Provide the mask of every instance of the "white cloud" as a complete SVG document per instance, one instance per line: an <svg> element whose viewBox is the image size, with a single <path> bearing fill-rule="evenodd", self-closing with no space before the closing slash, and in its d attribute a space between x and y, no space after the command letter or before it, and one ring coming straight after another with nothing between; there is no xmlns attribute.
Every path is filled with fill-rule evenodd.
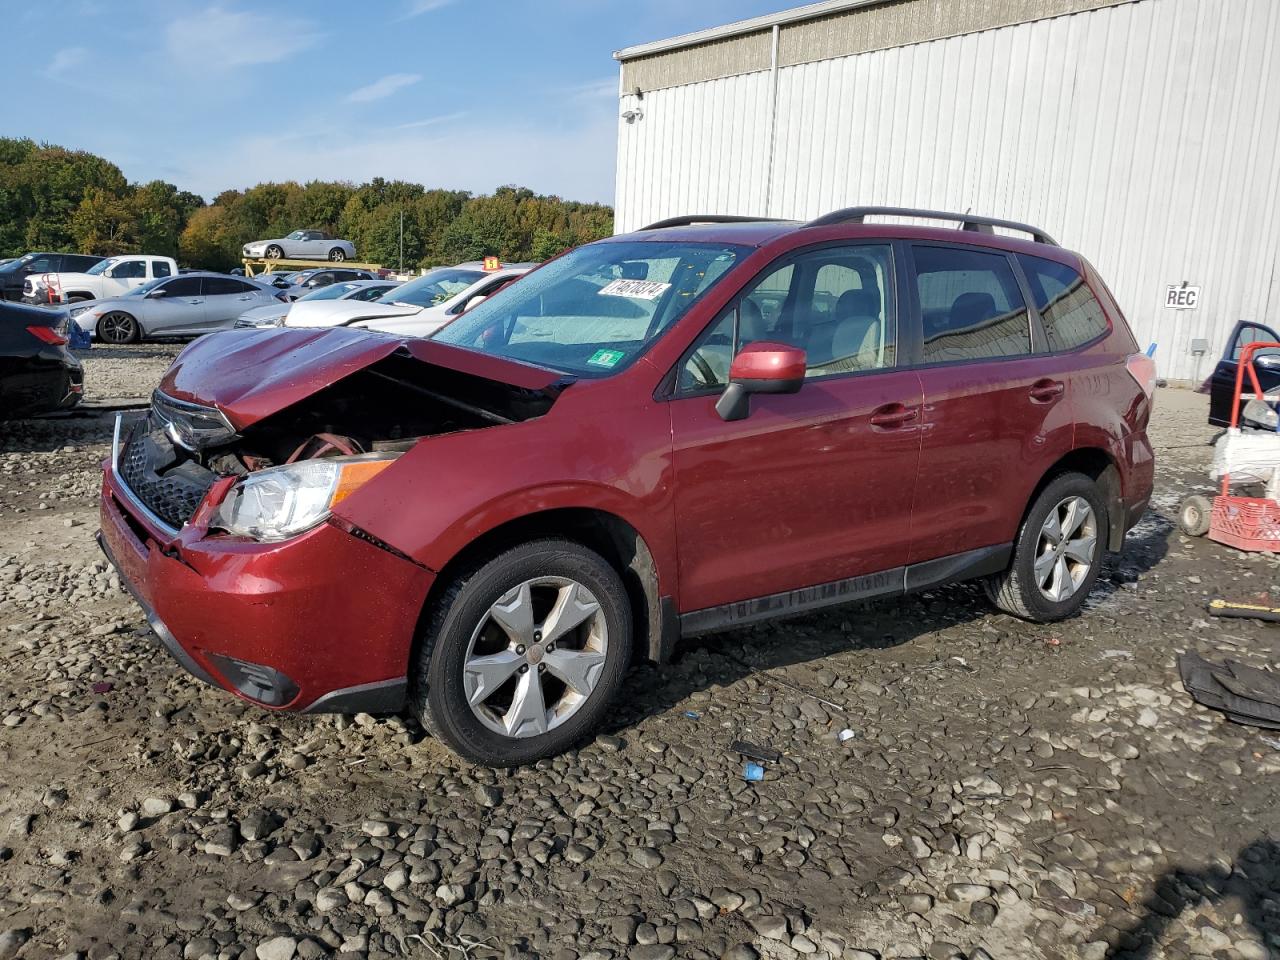
<svg viewBox="0 0 1280 960"><path fill-rule="evenodd" d="M404 13L400 19L407 20L444 7L450 4L454 0L409 0Z"/></svg>
<svg viewBox="0 0 1280 960"><path fill-rule="evenodd" d="M439 125L461 119L469 115L466 111L452 113L399 124L394 129L401 130L416 129Z"/></svg>
<svg viewBox="0 0 1280 960"><path fill-rule="evenodd" d="M220 71L248 65L276 62L287 59L316 43L322 36L309 21L248 12L237 12L215 6L171 21L165 35L167 49L171 57L202 71L211 69Z"/></svg>
<svg viewBox="0 0 1280 960"><path fill-rule="evenodd" d="M83 47L66 47L57 51L45 69L46 75L52 77L60 76L83 60L88 55L88 51Z"/></svg>
<svg viewBox="0 0 1280 960"><path fill-rule="evenodd" d="M404 88L417 83L423 78L420 74L404 73L395 73L383 77L350 93L344 98L347 103L361 103L379 100L387 97Z"/></svg>
<svg viewBox="0 0 1280 960"><path fill-rule="evenodd" d="M610 98L617 98L619 94L619 83L616 76L565 88L559 91L565 98L573 100L592 100Z"/></svg>

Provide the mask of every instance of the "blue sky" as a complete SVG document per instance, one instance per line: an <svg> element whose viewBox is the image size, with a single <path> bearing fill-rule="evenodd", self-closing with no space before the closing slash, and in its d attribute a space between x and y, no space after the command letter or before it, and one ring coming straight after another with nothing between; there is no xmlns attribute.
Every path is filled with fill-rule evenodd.
<svg viewBox="0 0 1280 960"><path fill-rule="evenodd" d="M10 38L1 67L0 133L90 150L116 162L131 180L165 179L210 198L221 190L274 180L398 178L481 193L511 182L574 199L612 202L618 108L616 49L799 5L787 0L373 0L252 3L179 0L45 0L12 10L6 21Z"/></svg>

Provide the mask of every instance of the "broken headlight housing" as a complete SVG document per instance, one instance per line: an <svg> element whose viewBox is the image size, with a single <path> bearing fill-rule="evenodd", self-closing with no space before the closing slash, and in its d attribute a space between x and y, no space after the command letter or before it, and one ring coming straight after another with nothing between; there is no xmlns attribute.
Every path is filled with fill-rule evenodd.
<svg viewBox="0 0 1280 960"><path fill-rule="evenodd" d="M333 507L394 462L395 457L377 454L315 459L262 470L249 474L236 483L219 506L211 525L232 534L264 542L275 542L292 538L325 520Z"/></svg>

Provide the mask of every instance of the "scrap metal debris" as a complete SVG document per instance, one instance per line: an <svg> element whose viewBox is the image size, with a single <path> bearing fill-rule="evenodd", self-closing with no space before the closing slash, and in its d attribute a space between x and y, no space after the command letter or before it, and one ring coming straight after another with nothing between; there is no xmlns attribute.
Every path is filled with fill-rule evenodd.
<svg viewBox="0 0 1280 960"><path fill-rule="evenodd" d="M1248 603L1214 599L1208 604L1208 611L1211 616L1234 618L1254 619L1272 622L1280 622L1280 608L1271 604Z"/></svg>
<svg viewBox="0 0 1280 960"><path fill-rule="evenodd" d="M1197 654L1188 652L1179 657L1178 665L1184 686L1193 699L1205 706L1223 711L1229 719L1237 723L1268 729L1280 730L1280 676L1268 671L1248 666L1229 659L1220 666L1204 659Z"/></svg>

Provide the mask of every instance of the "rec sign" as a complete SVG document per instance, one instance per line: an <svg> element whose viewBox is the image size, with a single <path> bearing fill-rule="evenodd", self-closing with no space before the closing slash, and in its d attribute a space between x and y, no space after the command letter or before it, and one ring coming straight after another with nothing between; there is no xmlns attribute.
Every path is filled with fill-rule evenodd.
<svg viewBox="0 0 1280 960"><path fill-rule="evenodd" d="M1167 285L1165 308L1184 310L1197 309L1201 288L1197 286L1189 286L1185 282L1181 285Z"/></svg>

